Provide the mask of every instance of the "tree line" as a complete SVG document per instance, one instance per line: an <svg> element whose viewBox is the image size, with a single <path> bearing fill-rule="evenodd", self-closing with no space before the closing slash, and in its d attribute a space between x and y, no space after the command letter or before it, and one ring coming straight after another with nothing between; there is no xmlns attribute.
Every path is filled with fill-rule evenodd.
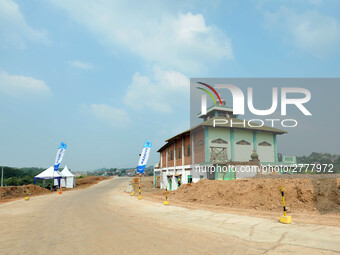
<svg viewBox="0 0 340 255"><path fill-rule="evenodd" d="M3 168L4 170L4 186L18 186L30 184L34 183L34 177L38 174L45 170L44 168L29 167L21 168L16 168L4 166ZM1 172L1 167L0 170Z"/></svg>

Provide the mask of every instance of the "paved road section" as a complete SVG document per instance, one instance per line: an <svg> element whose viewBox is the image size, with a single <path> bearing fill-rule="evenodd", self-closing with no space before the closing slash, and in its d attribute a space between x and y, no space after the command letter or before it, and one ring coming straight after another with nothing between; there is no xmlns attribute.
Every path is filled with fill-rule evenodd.
<svg viewBox="0 0 340 255"><path fill-rule="evenodd" d="M335 254L340 253L340 228L314 225L298 224L285 225L278 222L265 219L199 210L192 210L174 206L169 206L149 201L141 200L131 197L123 191L129 179L125 178L118 178L105 181L86 189L65 192L61 195L57 194L35 197L28 201L21 200L0 205L0 254L128 254L288 254Z"/></svg>

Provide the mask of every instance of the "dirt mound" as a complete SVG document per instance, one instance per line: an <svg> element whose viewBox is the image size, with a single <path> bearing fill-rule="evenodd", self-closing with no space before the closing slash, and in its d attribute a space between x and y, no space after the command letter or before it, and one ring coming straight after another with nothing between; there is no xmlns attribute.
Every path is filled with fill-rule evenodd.
<svg viewBox="0 0 340 255"><path fill-rule="evenodd" d="M18 198L21 197L25 197L27 193L27 185L23 185L25 186L12 186L0 187L0 201L2 201L8 199ZM35 195L39 195L47 193L50 193L50 191L37 185L29 185L29 196Z"/></svg>
<svg viewBox="0 0 340 255"><path fill-rule="evenodd" d="M87 176L82 178L76 179L76 187L79 186L85 185L89 185L94 184L100 181L108 179L108 177L100 176Z"/></svg>
<svg viewBox="0 0 340 255"><path fill-rule="evenodd" d="M27 193L27 186L29 186L29 196L32 196L45 194L53 192L48 189L46 189L37 185L29 184L31 185L16 186L12 186L0 187L0 202L7 202L11 200L16 198L25 197ZM108 179L107 177L99 176L87 176L83 178L81 178L76 180L76 187L85 188L103 180ZM73 190L71 189L70 189L62 188L63 191Z"/></svg>
<svg viewBox="0 0 340 255"><path fill-rule="evenodd" d="M252 179L248 179L224 181L218 180L208 180L204 179L194 184L181 185L179 189L170 193L169 198L185 202L244 209L252 209L264 211L282 211L282 207L281 186L283 186L285 194L286 205L288 212L313 212L317 211L322 214L331 213L340 213L340 178L289 179L282 178L272 179L263 179L256 178Z"/></svg>
<svg viewBox="0 0 340 255"><path fill-rule="evenodd" d="M133 184L134 182L135 192L135 196L138 196L139 194L139 186L140 184L142 196L143 195L147 193L151 194L160 192L160 190L154 188L153 180L153 176L144 176L140 179L139 177L133 178L132 179L131 185L129 182L128 186L126 190L126 192L130 192L129 193L133 191Z"/></svg>

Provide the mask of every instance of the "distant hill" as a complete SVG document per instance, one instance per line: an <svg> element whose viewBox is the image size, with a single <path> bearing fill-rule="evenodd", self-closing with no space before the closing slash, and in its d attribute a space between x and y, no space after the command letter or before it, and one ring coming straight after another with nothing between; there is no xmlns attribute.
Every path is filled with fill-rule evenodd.
<svg viewBox="0 0 340 255"><path fill-rule="evenodd" d="M104 175L109 176L113 175L124 176L134 176L136 173L136 167L132 168L122 168L118 169L114 168L102 168L87 172L88 175ZM144 173L146 175L153 175L154 166L150 166L148 167L146 167Z"/></svg>
<svg viewBox="0 0 340 255"><path fill-rule="evenodd" d="M310 156L305 156L297 157L297 163L312 164L333 164L334 166L334 172L339 173L340 173L340 155L333 154L327 153L322 153L314 152L309 155Z"/></svg>
<svg viewBox="0 0 340 255"><path fill-rule="evenodd" d="M340 163L340 155L338 155L327 153L320 153L314 152L307 156L297 157L297 162L300 163L318 163L325 164L336 163Z"/></svg>

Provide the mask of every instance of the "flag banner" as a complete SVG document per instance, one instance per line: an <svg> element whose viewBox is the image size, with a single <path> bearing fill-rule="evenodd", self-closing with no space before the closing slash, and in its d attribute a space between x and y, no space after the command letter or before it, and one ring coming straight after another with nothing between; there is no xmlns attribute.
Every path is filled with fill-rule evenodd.
<svg viewBox="0 0 340 255"><path fill-rule="evenodd" d="M148 160L152 145L147 139L143 147L143 148L139 161L137 169L137 173L144 173L144 170L146 166Z"/></svg>
<svg viewBox="0 0 340 255"><path fill-rule="evenodd" d="M54 171L58 171L59 166L62 161L65 151L67 147L68 146L64 143L62 141L57 152L56 158L55 160Z"/></svg>

